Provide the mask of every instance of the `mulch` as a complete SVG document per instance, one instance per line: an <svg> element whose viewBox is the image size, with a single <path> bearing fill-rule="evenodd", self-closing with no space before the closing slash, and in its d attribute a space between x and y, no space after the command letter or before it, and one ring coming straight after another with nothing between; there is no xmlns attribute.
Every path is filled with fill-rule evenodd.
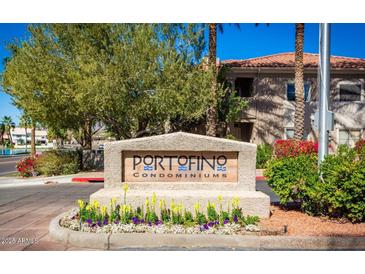
<svg viewBox="0 0 365 274"><path fill-rule="evenodd" d="M285 209L279 206L271 206L271 217L268 219L262 219L259 224L259 225L262 230L284 230L284 226L287 226L287 231L286 235L293 236L360 236L365 237L365 222L361 223L352 223L347 221L330 219L322 217L316 217L308 215L296 209Z"/></svg>

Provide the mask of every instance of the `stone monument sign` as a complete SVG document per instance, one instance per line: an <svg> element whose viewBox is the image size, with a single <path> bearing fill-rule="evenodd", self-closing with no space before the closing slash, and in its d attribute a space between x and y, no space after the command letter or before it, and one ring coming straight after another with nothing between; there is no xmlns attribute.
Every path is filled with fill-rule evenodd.
<svg viewBox="0 0 365 274"><path fill-rule="evenodd" d="M269 210L270 200L268 196L261 192L256 191L256 174L256 145L248 143L181 132L168 134L106 143L104 151L104 188L91 195L90 199L99 201L103 204L109 204L110 199L114 197L122 201L123 192L122 187L123 183L128 183L129 187L128 195L128 203L139 205L143 203L146 197L155 193L158 198L173 199L177 202L183 202L185 207L192 208L196 201L203 203L216 201L218 195L222 196L227 202L235 197L239 198L244 214L257 215L264 218L269 217Z"/></svg>

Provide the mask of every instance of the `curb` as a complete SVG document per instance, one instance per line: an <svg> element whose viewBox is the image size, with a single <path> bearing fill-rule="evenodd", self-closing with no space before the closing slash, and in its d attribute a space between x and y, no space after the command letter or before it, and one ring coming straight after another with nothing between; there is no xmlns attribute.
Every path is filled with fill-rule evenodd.
<svg viewBox="0 0 365 274"><path fill-rule="evenodd" d="M6 177L1 177L0 180L0 188L27 186L42 185L43 185L48 181L52 181L56 182L60 184L67 183L71 183L72 177L76 174L70 175L64 175L49 177L22 179L18 178ZM6 183L2 182L6 181Z"/></svg>
<svg viewBox="0 0 365 274"><path fill-rule="evenodd" d="M94 177L73 177L72 180L72 182L87 183L102 183L104 182L104 178Z"/></svg>
<svg viewBox="0 0 365 274"><path fill-rule="evenodd" d="M197 234L160 234L138 233L113 234L101 233L92 233L75 231L59 226L59 220L67 213L62 213L56 217L50 222L49 229L49 234L51 238L59 242L77 247L108 250L135 249L159 249L163 248L182 249L207 248L216 249L224 248L231 249L258 250L365 250L365 237L345 237L291 236L265 236L231 235Z"/></svg>

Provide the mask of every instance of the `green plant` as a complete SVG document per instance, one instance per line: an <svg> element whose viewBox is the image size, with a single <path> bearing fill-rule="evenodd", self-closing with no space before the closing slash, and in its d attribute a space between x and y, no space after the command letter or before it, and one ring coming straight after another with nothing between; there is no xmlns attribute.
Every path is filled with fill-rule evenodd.
<svg viewBox="0 0 365 274"><path fill-rule="evenodd" d="M36 162L35 169L39 174L44 174L48 176L53 175L71 174L76 173L80 170L80 156L78 152L74 151L53 150L47 151L42 153L39 157Z"/></svg>
<svg viewBox="0 0 365 274"><path fill-rule="evenodd" d="M234 140L237 141L238 140L235 136L231 134L227 134L225 138L230 140Z"/></svg>
<svg viewBox="0 0 365 274"><path fill-rule="evenodd" d="M294 157L287 157L277 158L271 161L266 170L265 175L268 179L268 183L279 197L281 204L287 204L288 202L295 201L299 203L303 211L313 215L320 215L338 218L345 218L353 222L359 222L365 220L365 160L362 149L353 149L346 146L339 146L337 150L336 154L326 156L319 169L317 166L317 158L313 155L302 155Z"/></svg>
<svg viewBox="0 0 365 274"><path fill-rule="evenodd" d="M184 225L190 226L190 225L194 224L194 219L192 214L189 210L188 212L185 208L184 213Z"/></svg>
<svg viewBox="0 0 365 274"><path fill-rule="evenodd" d="M208 201L207 208L207 216L209 221L218 221L219 219L219 215L216 210L215 207L216 206Z"/></svg>
<svg viewBox="0 0 365 274"><path fill-rule="evenodd" d="M325 215L338 218L344 217L354 222L364 221L365 217L365 160L357 154L356 150L345 146L340 146L336 154L327 156L322 164L320 170L323 177L315 182L308 193L308 199L303 202L303 207L307 212L318 215Z"/></svg>
<svg viewBox="0 0 365 274"><path fill-rule="evenodd" d="M259 217L257 216L253 216L247 215L247 216L242 218L243 221L245 225L257 225L259 221Z"/></svg>
<svg viewBox="0 0 365 274"><path fill-rule="evenodd" d="M305 198L307 186L318 179L317 157L314 155L306 155L302 154L294 157L282 157L271 160L268 164L264 174L267 179L268 184L272 189L280 198L280 203L284 205L290 202L295 201L299 202Z"/></svg>
<svg viewBox="0 0 365 274"><path fill-rule="evenodd" d="M262 169L266 168L267 162L272 158L273 152L273 148L271 145L267 144L262 144L257 146L256 164L256 168Z"/></svg>

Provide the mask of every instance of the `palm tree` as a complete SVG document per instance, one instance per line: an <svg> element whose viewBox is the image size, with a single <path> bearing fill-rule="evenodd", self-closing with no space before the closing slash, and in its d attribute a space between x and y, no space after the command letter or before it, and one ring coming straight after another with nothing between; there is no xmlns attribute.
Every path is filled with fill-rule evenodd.
<svg viewBox="0 0 365 274"><path fill-rule="evenodd" d="M1 120L0 125L0 144L3 145L4 145L4 139L5 129L5 125Z"/></svg>
<svg viewBox="0 0 365 274"><path fill-rule="evenodd" d="M295 37L295 106L294 129L294 139L299 140L303 139L304 133L304 116L305 112L304 91L304 75L303 56L304 34L304 23L296 23L295 26L296 30Z"/></svg>
<svg viewBox="0 0 365 274"><path fill-rule="evenodd" d="M15 128L15 124L10 116L4 116L2 119L1 124L5 125L4 126L4 131L8 136L10 142L10 146L14 145L13 144L11 133L11 130Z"/></svg>
<svg viewBox="0 0 365 274"><path fill-rule="evenodd" d="M212 100L211 104L208 109L207 113L206 130L206 134L209 136L216 136L217 126L217 90L216 67L216 63L217 31L217 23L212 23L208 24L209 32L209 53L208 62L209 66L213 71L211 90ZM221 30L222 26L219 25Z"/></svg>
<svg viewBox="0 0 365 274"><path fill-rule="evenodd" d="M20 120L20 127L24 127L25 129L25 150L27 153L27 130L31 125L32 124L31 121L30 117L25 114L23 114Z"/></svg>
<svg viewBox="0 0 365 274"><path fill-rule="evenodd" d="M208 62L209 66L213 71L212 83L211 88L212 101L210 106L207 112L206 131L206 135L215 137L217 134L217 101L218 103L217 96L217 70L216 63L217 55L216 57L217 47L217 30L222 33L223 31L223 24L211 23L208 24L209 36L209 49ZM240 28L240 24L233 24L238 28Z"/></svg>

